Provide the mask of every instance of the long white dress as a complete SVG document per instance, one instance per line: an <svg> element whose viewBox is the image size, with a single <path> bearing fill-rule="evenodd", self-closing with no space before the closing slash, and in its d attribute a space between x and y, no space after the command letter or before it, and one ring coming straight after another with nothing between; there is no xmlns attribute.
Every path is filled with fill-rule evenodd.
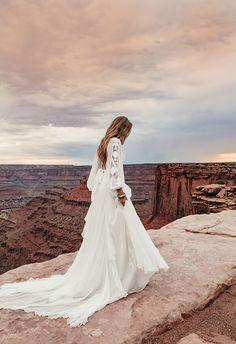
<svg viewBox="0 0 236 344"><path fill-rule="evenodd" d="M114 137L109 140L107 148L108 157L107 158L106 169L101 169L96 152L87 182L87 186L91 192L91 203L85 218L85 225L82 232L83 240L81 245L72 264L64 274L53 275L43 278L31 278L25 281L3 284L0 288L0 308L16 310L20 309L53 319L61 317L66 318L70 327L76 327L85 324L90 316L110 303L127 296L129 293L141 291L147 284L153 274L161 269L167 271L169 267L150 237L136 212L131 200L131 188L125 183L123 167L124 155L120 138ZM122 187L128 198L123 207L118 201L116 188Z"/></svg>

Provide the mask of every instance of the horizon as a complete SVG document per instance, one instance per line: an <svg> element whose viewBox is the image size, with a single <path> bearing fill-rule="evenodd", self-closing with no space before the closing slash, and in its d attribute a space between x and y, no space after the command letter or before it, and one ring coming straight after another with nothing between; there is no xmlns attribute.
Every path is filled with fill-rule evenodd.
<svg viewBox="0 0 236 344"><path fill-rule="evenodd" d="M236 161L227 161L215 162L208 161L204 162L151 162L131 163L124 163L124 166L129 165L152 165L171 164L236 164ZM71 164L41 164L35 163L37 164L23 163L9 163L11 164L6 163L4 164L0 163L0 167L3 166L71 166L80 167L87 166L91 166L91 164L83 164L79 165Z"/></svg>

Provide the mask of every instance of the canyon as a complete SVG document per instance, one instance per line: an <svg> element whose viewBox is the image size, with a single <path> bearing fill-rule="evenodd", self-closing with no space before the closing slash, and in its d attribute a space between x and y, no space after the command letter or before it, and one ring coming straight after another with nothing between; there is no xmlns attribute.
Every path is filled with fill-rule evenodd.
<svg viewBox="0 0 236 344"><path fill-rule="evenodd" d="M87 179L91 166L58 165L0 165L0 274L25 264L45 261L56 257L61 254L77 251L82 243L81 233L84 225L84 219L91 201L91 194L86 185ZM132 188L132 202L146 229L158 229L174 220L192 214L213 213L228 209L236 209L236 163L204 163L128 164L124 165L125 182Z"/></svg>

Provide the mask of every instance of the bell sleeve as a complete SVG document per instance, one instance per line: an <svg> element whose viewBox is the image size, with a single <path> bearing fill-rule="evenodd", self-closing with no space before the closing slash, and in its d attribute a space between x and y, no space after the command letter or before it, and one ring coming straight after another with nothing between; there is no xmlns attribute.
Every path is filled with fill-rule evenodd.
<svg viewBox="0 0 236 344"><path fill-rule="evenodd" d="M87 182L86 184L88 189L91 191L92 191L94 184L95 177L96 173L100 166L100 164L97 153L97 150L96 150L93 160L90 172L88 177Z"/></svg>
<svg viewBox="0 0 236 344"><path fill-rule="evenodd" d="M119 138L112 138L109 143L108 146L108 169L109 187L111 190L115 190L120 188L124 186L125 183L124 178L123 164L122 151L121 142Z"/></svg>

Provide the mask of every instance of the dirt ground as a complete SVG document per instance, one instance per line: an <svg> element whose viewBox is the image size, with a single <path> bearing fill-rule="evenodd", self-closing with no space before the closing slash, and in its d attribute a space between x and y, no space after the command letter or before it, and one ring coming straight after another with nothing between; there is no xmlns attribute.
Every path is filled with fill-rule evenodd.
<svg viewBox="0 0 236 344"><path fill-rule="evenodd" d="M192 333L200 333L211 336L212 333L218 333L227 336L233 340L236 340L236 284L227 289L222 293L202 310L195 313L191 316L185 319L183 322L176 325L171 329L158 336L157 338L151 340L143 341L143 344L175 344L182 338Z"/></svg>

